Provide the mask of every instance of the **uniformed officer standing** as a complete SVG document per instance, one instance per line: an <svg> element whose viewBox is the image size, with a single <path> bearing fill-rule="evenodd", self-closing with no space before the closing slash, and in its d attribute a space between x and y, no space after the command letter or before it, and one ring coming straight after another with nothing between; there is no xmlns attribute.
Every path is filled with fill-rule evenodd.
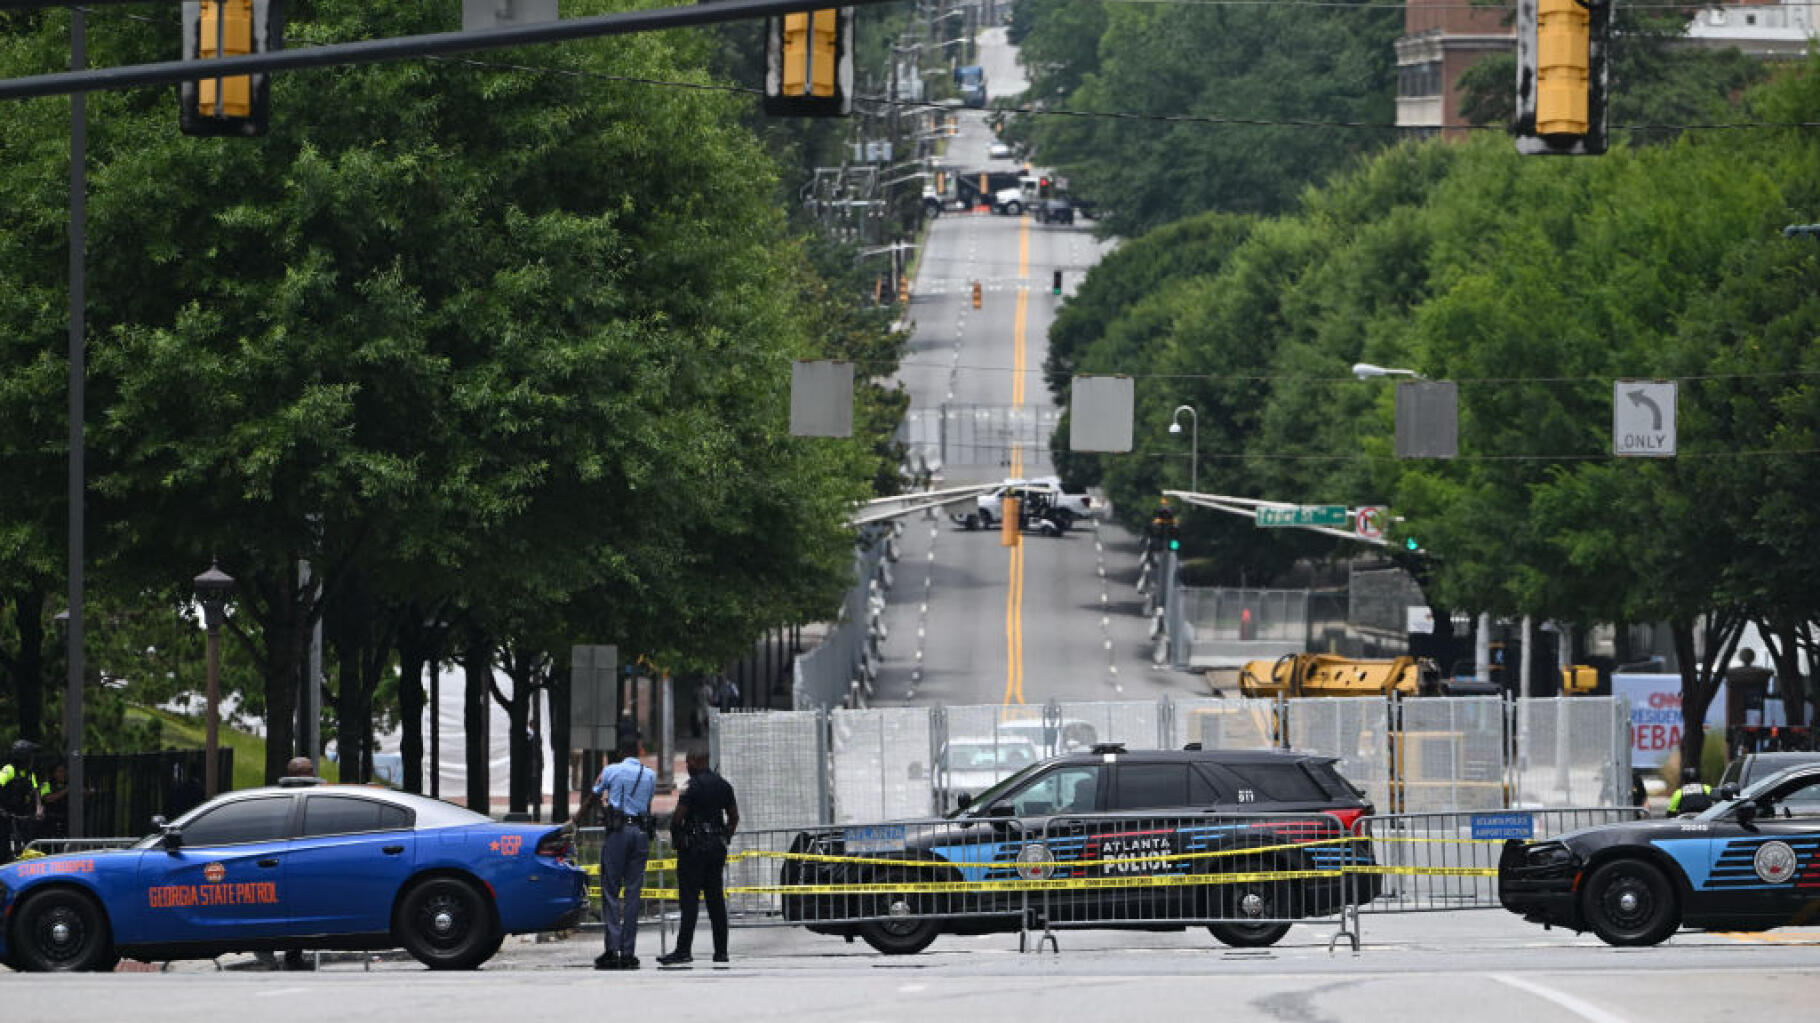
<svg viewBox="0 0 1820 1023"><path fill-rule="evenodd" d="M39 750L38 744L20 738L12 745L6 763L0 766L0 851L7 861L17 856L34 837L38 823L44 816L42 798L49 792L49 786L38 778L32 768L32 760Z"/></svg>
<svg viewBox="0 0 1820 1023"><path fill-rule="evenodd" d="M1684 784L1674 792L1670 799L1667 810L1669 816L1698 813L1708 809L1713 803L1711 788L1700 781L1698 768L1688 767L1683 772Z"/></svg>
<svg viewBox="0 0 1820 1023"><path fill-rule="evenodd" d="M650 804L655 791L656 774L639 760L636 745L620 749L620 759L603 770L593 791L601 797L605 834L601 857L602 916L605 927L605 950L593 965L600 970L637 969L641 963L634 954L641 900L640 895L654 823L650 815Z"/></svg>
<svg viewBox="0 0 1820 1023"><path fill-rule="evenodd" d="M690 780L672 819L672 838L678 853L678 873L681 919L675 950L657 959L664 966L692 963L692 942L698 915L698 899L705 899L710 920L714 947L713 962L728 962L728 924L724 892L724 872L730 840L738 825L739 815L733 787L709 767L707 753L691 752L686 761Z"/></svg>

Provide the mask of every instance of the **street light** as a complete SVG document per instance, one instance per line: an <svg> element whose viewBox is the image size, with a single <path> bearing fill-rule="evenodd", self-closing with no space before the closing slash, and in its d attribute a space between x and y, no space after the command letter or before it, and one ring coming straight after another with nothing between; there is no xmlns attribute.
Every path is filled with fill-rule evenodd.
<svg viewBox="0 0 1820 1023"><path fill-rule="evenodd" d="M207 636L207 669L205 761L205 794L212 799L218 792L219 663L219 628L225 618L225 603L235 586L235 580L212 562L211 567L193 579L194 590L203 609Z"/></svg>
<svg viewBox="0 0 1820 1023"><path fill-rule="evenodd" d="M1184 404L1175 408L1169 432L1178 435L1183 431L1180 422L1180 415L1185 412L1189 414L1191 422L1191 491L1198 493L1198 415L1192 406Z"/></svg>
<svg viewBox="0 0 1820 1023"><path fill-rule="evenodd" d="M1352 365L1352 372L1356 378L1362 380L1384 376L1406 376L1419 379L1423 376L1418 372L1410 369L1385 367L1368 363L1360 362Z"/></svg>

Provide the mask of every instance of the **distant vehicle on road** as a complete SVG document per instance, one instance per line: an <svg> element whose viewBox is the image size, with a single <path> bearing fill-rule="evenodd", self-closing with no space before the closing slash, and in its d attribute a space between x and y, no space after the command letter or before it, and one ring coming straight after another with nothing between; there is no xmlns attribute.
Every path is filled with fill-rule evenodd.
<svg viewBox="0 0 1820 1023"><path fill-rule="evenodd" d="M1820 764L1820 751L1777 751L1743 754L1732 760L1725 769L1715 790L1720 799L1735 799L1738 792L1768 776L1793 767L1810 764ZM1820 813L1820 802L1810 807L1798 806L1798 800L1793 803L1785 801L1784 805L1797 813ZM1820 800L1820 788L1811 794L1814 799Z"/></svg>
<svg viewBox="0 0 1820 1023"><path fill-rule="evenodd" d="M1051 224L1065 224L1072 225L1074 221L1074 207L1067 199L1048 199L1037 206L1035 213L1036 218L1040 223Z"/></svg>
<svg viewBox="0 0 1820 1023"><path fill-rule="evenodd" d="M1089 722L1076 719L1065 719L1058 721L1047 721L1040 718L1002 721L996 730L1000 736L1019 737L1031 743L1045 756L1082 751L1090 748L1098 742L1097 732Z"/></svg>
<svg viewBox="0 0 1820 1023"><path fill-rule="evenodd" d="M989 528L1000 520L1003 499L1007 494L1022 490L1043 491L1053 509L1053 517L1064 531L1071 528L1076 521L1092 517L1095 513L1092 497L1086 494L1067 494L1062 491L1060 477L1051 476L1031 479L1008 479L997 488L976 498L976 512L981 526Z"/></svg>
<svg viewBox="0 0 1820 1023"><path fill-rule="evenodd" d="M992 142L988 148L988 156L995 159L1000 158L1010 158L1014 156L1014 152L1012 148L1009 144L1002 142Z"/></svg>
<svg viewBox="0 0 1820 1023"><path fill-rule="evenodd" d="M957 67L954 76L954 82L961 92L962 99L966 106L974 108L983 108L987 101L985 76L983 67L975 65Z"/></svg>
<svg viewBox="0 0 1820 1023"><path fill-rule="evenodd" d="M94 850L15 861L0 870L0 963L23 971L106 971L124 956L148 961L207 958L233 951L370 950L402 947L431 969L474 969L494 954L507 934L552 931L573 927L589 904L585 873L576 865L572 826L500 822L439 800L370 786L331 785L308 788L259 788L222 795L168 824L154 817L159 830L126 849Z"/></svg>

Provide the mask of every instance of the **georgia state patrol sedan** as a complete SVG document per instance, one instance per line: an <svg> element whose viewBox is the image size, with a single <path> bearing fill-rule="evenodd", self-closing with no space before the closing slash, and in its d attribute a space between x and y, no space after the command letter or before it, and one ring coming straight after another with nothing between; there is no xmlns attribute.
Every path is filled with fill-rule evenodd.
<svg viewBox="0 0 1820 1023"><path fill-rule="evenodd" d="M1820 791L1820 765L1806 765L1769 776L1696 816L1598 826L1535 843L1507 842L1499 864L1500 901L1508 909L1534 922L1592 931L1611 945L1652 945L1663 941L1683 925L1711 930L1764 930L1786 925L1820 922Z"/></svg>
<svg viewBox="0 0 1820 1023"><path fill-rule="evenodd" d="M229 951L360 950L402 947L432 969L473 969L496 952L505 934L554 930L574 925L587 905L585 874L575 866L571 828L494 822L488 817L429 798L371 787L264 788L221 795L130 847L22 860L0 868L0 962L25 971L109 970L123 956L148 960L207 958Z"/></svg>

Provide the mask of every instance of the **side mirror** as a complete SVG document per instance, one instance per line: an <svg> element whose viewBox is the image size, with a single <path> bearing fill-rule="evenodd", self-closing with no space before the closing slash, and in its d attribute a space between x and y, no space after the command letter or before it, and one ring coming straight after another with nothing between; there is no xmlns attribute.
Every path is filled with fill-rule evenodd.
<svg viewBox="0 0 1820 1023"><path fill-rule="evenodd" d="M175 828L167 827L162 834L160 844L168 851L174 852L180 849L183 844L182 830Z"/></svg>
<svg viewBox="0 0 1820 1023"><path fill-rule="evenodd" d="M1758 805L1754 802L1747 801L1738 803L1733 815L1739 825L1748 827L1753 823L1758 814Z"/></svg>
<svg viewBox="0 0 1820 1023"><path fill-rule="evenodd" d="M973 803L973 799L970 793L963 792L958 795L956 802L957 808L962 811L967 810Z"/></svg>
<svg viewBox="0 0 1820 1023"><path fill-rule="evenodd" d="M1735 782L1729 782L1720 786L1716 794L1718 799L1725 801L1730 801L1738 798L1740 791L1739 785Z"/></svg>
<svg viewBox="0 0 1820 1023"><path fill-rule="evenodd" d="M153 815L151 818L151 824L155 830L162 831L166 829L168 825L168 821L166 817L162 815Z"/></svg>
<svg viewBox="0 0 1820 1023"><path fill-rule="evenodd" d="M986 816L997 818L1010 818L1015 816L1015 809L1011 804L1003 802L992 804L986 811Z"/></svg>

